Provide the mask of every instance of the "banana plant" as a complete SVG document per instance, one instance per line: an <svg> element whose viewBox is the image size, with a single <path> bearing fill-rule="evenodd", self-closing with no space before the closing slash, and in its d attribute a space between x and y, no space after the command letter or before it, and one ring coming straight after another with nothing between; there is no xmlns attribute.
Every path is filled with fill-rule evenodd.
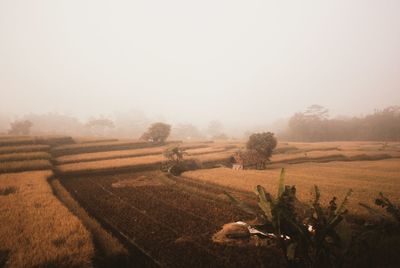
<svg viewBox="0 0 400 268"><path fill-rule="evenodd" d="M296 192L295 186L285 186L285 169L282 167L280 174L277 194L275 198L262 186L258 184L255 188L255 193L258 199L258 206L261 212L257 211L241 201L236 199L228 193L225 193L231 201L232 203L245 212L256 216L264 225L271 226L274 232L274 234L280 247L284 252L288 262L294 261L295 256L295 252L298 242L290 237L296 236L300 233L304 233L308 232L307 228L303 224L299 224L299 219L296 214L295 210Z"/></svg>
<svg viewBox="0 0 400 268"><path fill-rule="evenodd" d="M296 190L295 186L289 186L285 185L285 169L282 168L279 180L278 191L275 197L265 190L263 186L257 184L255 191L258 201L258 207L261 209L257 211L243 202L236 199L226 192L226 194L232 202L245 212L252 214L263 220L264 224L272 226L278 245L282 250L289 265L293 266L316 267L335 267L339 261L336 252L342 245L340 237L336 230L337 226L342 222L347 211L346 206L352 191L349 190L340 205L337 205L337 197L332 198L327 209L322 208L320 204L320 192L317 186L314 187L315 196L313 202L308 208L308 212L303 217L297 214L298 207L296 207L299 202L296 197Z"/></svg>
<svg viewBox="0 0 400 268"><path fill-rule="evenodd" d="M395 205L381 192L380 191L379 196L379 197L375 199L375 205L385 209L388 215L392 216L392 217L400 226L400 207ZM380 217L382 219L384 219L388 216L383 213L376 209L375 209L364 203L359 203L359 205L363 207L369 211L370 213Z"/></svg>
<svg viewBox="0 0 400 268"><path fill-rule="evenodd" d="M314 199L306 219L306 224L311 227L309 234L311 245L309 246L310 250L308 252L308 258L311 262L310 265L314 267L318 266L331 267L337 266L340 261L340 255L344 250L343 242L337 230L338 225L343 221L344 217L348 212L346 208L349 198L352 193L351 189L347 192L342 202L338 206L336 197L332 198L327 209L322 209L320 202L320 191L318 187L314 185L314 190L315 194Z"/></svg>

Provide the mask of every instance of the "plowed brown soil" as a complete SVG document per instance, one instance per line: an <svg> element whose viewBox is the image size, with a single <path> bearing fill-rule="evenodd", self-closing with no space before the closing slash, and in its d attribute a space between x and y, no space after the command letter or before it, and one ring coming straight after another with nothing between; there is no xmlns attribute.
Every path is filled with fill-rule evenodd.
<svg viewBox="0 0 400 268"><path fill-rule="evenodd" d="M175 178L168 178L160 172L147 172L145 173L124 174L111 176L83 177L68 178L63 180L63 184L71 192L84 208L95 217L103 220L116 233L123 234L125 240L135 245L156 264L174 267L265 267L265 265L273 267L280 267L282 263L279 253L273 249L267 251L265 247L254 246L234 247L216 244L212 240L212 235L228 222L248 219L252 217L243 213L222 198L222 190L217 187L213 187ZM131 182L135 180L142 181L139 187ZM148 185L142 182L147 181ZM157 185L153 185L156 180Z"/></svg>

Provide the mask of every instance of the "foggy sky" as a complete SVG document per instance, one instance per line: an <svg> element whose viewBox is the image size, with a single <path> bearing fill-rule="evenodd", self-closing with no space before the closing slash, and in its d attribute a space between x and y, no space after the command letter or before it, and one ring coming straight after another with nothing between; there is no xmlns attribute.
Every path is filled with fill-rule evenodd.
<svg viewBox="0 0 400 268"><path fill-rule="evenodd" d="M400 1L371 0L315 1L228 1L210 0L197 1L183 0L158 1L44 0L0 0L0 113L12 114L58 112L84 117L99 114L107 115L117 111L140 110L149 115L171 122L203 122L215 119L231 123L269 121L289 116L315 103L328 107L333 115L343 114L358 115L369 113L375 109L400 104Z"/></svg>

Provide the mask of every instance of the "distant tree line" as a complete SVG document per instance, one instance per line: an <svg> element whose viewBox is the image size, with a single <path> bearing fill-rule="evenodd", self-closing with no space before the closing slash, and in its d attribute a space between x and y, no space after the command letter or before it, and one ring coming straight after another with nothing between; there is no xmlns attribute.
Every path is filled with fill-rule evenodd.
<svg viewBox="0 0 400 268"><path fill-rule="evenodd" d="M139 111L134 111L115 113L106 117L102 115L88 118L86 121L73 116L64 114L54 113L37 114L33 113L27 114L15 119L0 113L0 134L25 135L42 135L53 134L77 136L97 136L121 138L139 138L152 122L152 120ZM214 120L209 122L208 126L201 128L191 123L182 123L171 126L170 133L171 139L182 140L203 140L207 139L220 140L230 139L225 130L224 125L219 121Z"/></svg>
<svg viewBox="0 0 400 268"><path fill-rule="evenodd" d="M337 118L329 119L328 110L320 105L312 105L303 112L297 113L289 119L287 130L281 133L280 137L288 140L305 141L323 141L346 140L368 140L391 141L400 141L400 106L392 106L381 110L377 110L372 114L363 117L343 118Z"/></svg>

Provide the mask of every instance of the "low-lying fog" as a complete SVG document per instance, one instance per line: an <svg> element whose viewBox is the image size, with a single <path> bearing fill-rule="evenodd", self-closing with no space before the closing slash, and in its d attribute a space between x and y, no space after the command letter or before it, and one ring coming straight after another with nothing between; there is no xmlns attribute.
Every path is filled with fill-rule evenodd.
<svg viewBox="0 0 400 268"><path fill-rule="evenodd" d="M109 1L89 0L77 1L43 0L38 1L2 0L0 4L0 132L6 133L14 120L28 119L33 122L32 133L58 133L94 135L137 136L152 122L161 121L169 123L182 132L178 137L210 137L221 134L239 138L253 131L269 130L279 133L285 132L292 116L299 112L305 112L310 105L317 104L329 109L329 114L324 113L323 119L333 119L339 116L360 117L400 104L400 1L353 0L349 1L214 1ZM113 121L114 127L107 130L85 130L84 126L93 118L106 118ZM351 131L340 122L331 121L329 126L342 131ZM359 126L352 120L352 127Z"/></svg>

